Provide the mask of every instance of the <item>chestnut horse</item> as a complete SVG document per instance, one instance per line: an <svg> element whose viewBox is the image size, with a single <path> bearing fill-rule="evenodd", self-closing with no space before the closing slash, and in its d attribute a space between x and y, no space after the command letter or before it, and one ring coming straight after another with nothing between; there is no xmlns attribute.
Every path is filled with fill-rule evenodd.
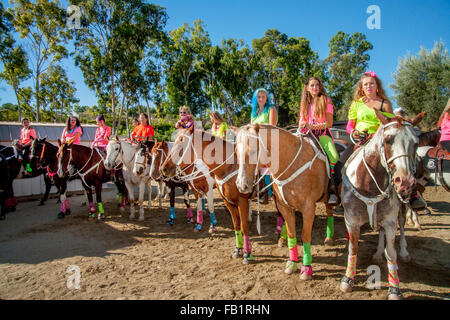
<svg viewBox="0 0 450 320"><path fill-rule="evenodd" d="M388 299L401 299L402 297L399 287L397 256L395 248L395 237L398 221L402 229L403 223L402 218L415 183L416 153L419 141L415 134L413 127L422 120L424 113L418 115L412 119L410 123L399 117L388 118L379 112L374 111L381 122L379 129L365 145L357 149L347 161L342 171L343 180L341 192L341 196L347 230L350 238L347 271L341 282L340 290L351 293L356 272L356 265L360 227L368 221L375 230L379 224L386 236L386 245L385 256L387 260L389 275ZM403 237L400 242L400 256L408 256L406 249L406 242Z"/></svg>
<svg viewBox="0 0 450 320"><path fill-rule="evenodd" d="M58 138L58 146L59 148L57 156L58 160L58 168L57 173L60 178L68 178L77 176L81 179L82 184L86 191L89 203L89 220L95 219L95 209L93 201L92 188L95 188L96 197L98 208L98 221L105 218L102 200L102 187L103 183L113 180L118 190L119 194L126 194L125 186L122 174L122 170L115 171L113 176L107 170L104 165L104 161L103 156L97 148L92 148L81 145L62 143Z"/></svg>
<svg viewBox="0 0 450 320"><path fill-rule="evenodd" d="M236 142L236 150L239 169L236 184L239 191L243 193L251 192L256 183L257 173L263 165L267 166L272 176L276 205L285 221L287 230L289 254L289 259L286 266L285 272L291 274L297 270L298 254L295 224L295 210L302 212L303 222L302 240L303 244L303 263L300 274L300 280L312 280L312 260L310 248L312 227L315 215L315 204L320 201L326 202L328 189L329 177L327 173L328 161L326 155L321 152L318 144L308 135L295 135L283 129L269 125L259 124L252 124L240 128ZM326 204L327 214L329 218L327 226L327 233L326 244L332 242L334 226L332 208Z"/></svg>

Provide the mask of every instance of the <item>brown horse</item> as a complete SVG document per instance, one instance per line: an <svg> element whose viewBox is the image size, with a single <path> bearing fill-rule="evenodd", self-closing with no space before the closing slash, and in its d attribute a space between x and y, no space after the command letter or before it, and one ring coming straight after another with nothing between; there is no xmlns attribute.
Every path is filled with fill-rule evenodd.
<svg viewBox="0 0 450 320"><path fill-rule="evenodd" d="M237 157L234 151L235 145L232 143L203 131L190 128L180 132L173 146L172 152L164 162L161 169L164 175L171 176L175 175L177 171L190 166L194 163L204 163L215 177L215 184L231 216L235 232L236 242L236 247L232 254L233 258L243 257L243 263L247 264L254 259L251 250L248 221L249 221L249 202L252 192L244 193L239 192L236 186L236 178L238 171ZM184 153L180 158L179 154L180 152Z"/></svg>
<svg viewBox="0 0 450 320"><path fill-rule="evenodd" d="M284 272L290 274L297 270L298 254L295 225L295 210L302 212L303 222L302 240L303 244L303 264L300 278L304 280L312 279L312 259L310 251L311 235L315 212L315 206L318 201L326 202L329 178L327 174L328 161L325 155L319 151L321 147L309 136L297 136L283 129L268 125L261 125L257 124L244 126L239 131L236 142L236 149L239 166L239 171L236 181L237 188L243 193L249 193L254 186L258 171L264 165L268 167L274 182L273 187L277 207L285 220L288 238L289 258ZM329 218L326 243L332 242L333 234L333 216L331 207L327 205L326 210Z"/></svg>
<svg viewBox="0 0 450 320"><path fill-rule="evenodd" d="M62 144L58 138L58 169L57 173L60 178L68 177L79 176L86 191L89 203L89 219L95 219L95 209L93 201L92 187L95 188L96 197L98 208L98 220L105 218L102 200L102 184L113 179L117 187L120 194L126 194L126 191L121 170L116 172L113 177L106 169L103 162L103 156L98 149L74 144L69 145L66 143Z"/></svg>

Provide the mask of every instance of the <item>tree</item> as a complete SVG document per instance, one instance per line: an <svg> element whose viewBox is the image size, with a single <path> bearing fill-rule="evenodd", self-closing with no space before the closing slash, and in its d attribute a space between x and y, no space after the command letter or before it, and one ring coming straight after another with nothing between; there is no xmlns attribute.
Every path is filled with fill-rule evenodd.
<svg viewBox="0 0 450 320"><path fill-rule="evenodd" d="M36 3L25 0L11 0L13 7L9 8L7 12L11 15L13 25L19 33L20 37L26 41L32 73L34 84L34 94L36 106L36 121L40 122L40 106L41 102L39 97L41 76L48 68L63 58L67 57L67 52L65 45L69 36L66 27L65 21L66 13L60 6L59 1L41 0L37 0Z"/></svg>
<svg viewBox="0 0 450 320"><path fill-rule="evenodd" d="M348 109L353 98L353 91L357 82L367 68L370 57L368 51L373 49L373 45L367 40L365 35L359 32L350 35L339 30L329 41L329 47L330 51L329 55L324 61L328 78L324 80L327 92L331 98L335 107L335 118L346 118Z"/></svg>
<svg viewBox="0 0 450 320"><path fill-rule="evenodd" d="M66 117L69 115L73 105L80 101L75 96L76 91L75 82L69 80L65 71L61 66L58 65L52 66L42 75L40 96L45 106L43 109L47 109L53 119L45 119L47 120L57 122L64 122Z"/></svg>
<svg viewBox="0 0 450 320"><path fill-rule="evenodd" d="M146 3L142 0L123 1L99 0L71 0L71 3L80 7L83 14L81 21L81 29L75 31L76 37L74 57L76 65L80 67L87 85L96 92L101 105L108 96L110 101L107 105L113 117L113 131L116 131L116 127L120 122L121 113L128 97L128 93L141 78L137 69L138 61L143 58L143 52L145 48L152 40L161 38L167 18L164 8L156 5ZM119 94L117 88L122 96L122 102L118 119L116 115L116 102Z"/></svg>
<svg viewBox="0 0 450 320"><path fill-rule="evenodd" d="M394 83L390 85L395 94L394 98L399 106L408 114L415 115L423 111L428 113L420 125L425 128L430 128L436 125L450 95L450 59L448 51L445 47L444 42L435 42L433 50L427 50L422 47L417 57L409 54L402 59L400 57L396 73L393 75Z"/></svg>
<svg viewBox="0 0 450 320"><path fill-rule="evenodd" d="M287 125L297 121L299 110L299 102L301 98L301 94L304 84L309 77L321 74L321 69L317 53L311 49L310 45L308 40L302 37L297 38L289 37L275 29L266 30L264 37L253 40L252 47L259 60L259 66L254 87L266 87L273 95L273 99L275 104L278 108L279 125Z"/></svg>

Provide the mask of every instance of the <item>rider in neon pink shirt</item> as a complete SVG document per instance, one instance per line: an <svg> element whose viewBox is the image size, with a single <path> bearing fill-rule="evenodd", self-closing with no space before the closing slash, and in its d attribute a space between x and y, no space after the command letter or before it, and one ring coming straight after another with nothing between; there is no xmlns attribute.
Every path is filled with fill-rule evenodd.
<svg viewBox="0 0 450 320"><path fill-rule="evenodd" d="M78 118L74 116L70 117L69 117L67 121L66 126L63 131L61 138L61 142L64 143L66 142L70 144L81 144L81 136L83 133L83 131L81 127L80 122Z"/></svg>
<svg viewBox="0 0 450 320"><path fill-rule="evenodd" d="M105 124L105 120L103 116L104 115L99 115L96 119L98 127L95 134L95 139L92 144L92 147L97 147L101 149L106 150L106 147L109 141L109 137L111 136L111 128Z"/></svg>

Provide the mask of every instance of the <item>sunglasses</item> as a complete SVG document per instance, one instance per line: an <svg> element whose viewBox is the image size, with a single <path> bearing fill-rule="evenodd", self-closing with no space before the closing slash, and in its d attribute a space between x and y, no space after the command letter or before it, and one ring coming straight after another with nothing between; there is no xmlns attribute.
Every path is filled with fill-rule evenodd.
<svg viewBox="0 0 450 320"><path fill-rule="evenodd" d="M186 114L188 112L184 111L181 111L180 114Z"/></svg>

